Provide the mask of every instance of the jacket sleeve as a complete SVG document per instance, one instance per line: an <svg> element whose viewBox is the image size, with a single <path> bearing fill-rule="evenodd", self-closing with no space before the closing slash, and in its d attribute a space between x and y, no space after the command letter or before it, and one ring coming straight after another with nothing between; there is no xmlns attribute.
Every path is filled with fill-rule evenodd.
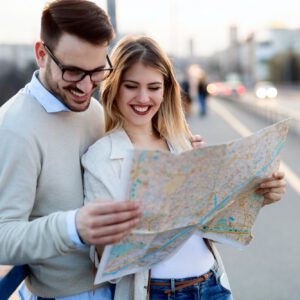
<svg viewBox="0 0 300 300"><path fill-rule="evenodd" d="M58 212L45 216L32 218L31 213L35 203L36 190L38 187L38 179L42 164L42 159L37 145L10 131L2 128L0 131L0 232L0 264L26 264L46 259L66 253L75 247L68 237L66 223L66 216L67 212Z"/></svg>
<svg viewBox="0 0 300 300"><path fill-rule="evenodd" d="M91 171L87 165L84 171L84 203L86 203L97 199L98 200L113 200L112 196L104 184L101 180L101 178Z"/></svg>
<svg viewBox="0 0 300 300"><path fill-rule="evenodd" d="M86 154L83 155L81 161L84 172L83 179L84 177L84 203L86 203L97 199L100 200L113 200L113 196L108 185L112 184L114 188L118 188L115 186L116 178L112 178L110 175L112 167L107 159L102 159L98 154L102 149L98 147L94 147L89 149Z"/></svg>

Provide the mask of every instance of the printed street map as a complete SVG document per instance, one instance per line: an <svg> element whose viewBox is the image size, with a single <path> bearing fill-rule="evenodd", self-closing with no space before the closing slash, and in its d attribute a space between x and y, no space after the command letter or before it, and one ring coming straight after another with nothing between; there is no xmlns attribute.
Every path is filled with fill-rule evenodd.
<svg viewBox="0 0 300 300"><path fill-rule="evenodd" d="M249 243L252 238L251 231L262 204L263 197L255 194L255 190L262 179L268 177L279 168L280 159L279 155L284 146L287 133L289 120L284 120L261 130L249 136L225 144L210 146L177 154L154 151L134 150L124 163L128 166L127 175L123 177L124 188L123 199L140 200L142 205L143 217L137 229L118 244L105 247L95 280L95 284L148 269L154 264L164 259L173 253L195 232L206 238L241 248Z"/></svg>

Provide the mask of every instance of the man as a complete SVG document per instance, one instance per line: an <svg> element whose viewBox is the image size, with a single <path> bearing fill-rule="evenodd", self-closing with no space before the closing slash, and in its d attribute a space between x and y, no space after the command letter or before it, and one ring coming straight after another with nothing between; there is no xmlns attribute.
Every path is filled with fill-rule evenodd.
<svg viewBox="0 0 300 300"><path fill-rule="evenodd" d="M93 267L89 259L89 244L110 244L118 241L136 225L140 216L139 205L127 202L117 203L97 201L83 207L83 193L80 157L103 133L103 118L101 105L91 96L102 80L109 75L112 67L106 54L108 45L113 37L113 29L106 13L94 3L86 0L58 0L47 4L43 11L41 22L41 40L34 45L39 71L35 72L30 83L0 108L0 254L0 264L29 264L30 272L22 291L22 297L28 299L54 298L59 299L105 299L105 293L109 294L109 288L98 288L93 295Z"/></svg>

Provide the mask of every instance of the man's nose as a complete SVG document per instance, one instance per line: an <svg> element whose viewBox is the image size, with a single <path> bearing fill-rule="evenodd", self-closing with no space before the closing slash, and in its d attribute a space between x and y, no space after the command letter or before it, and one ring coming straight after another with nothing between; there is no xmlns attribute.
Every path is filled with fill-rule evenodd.
<svg viewBox="0 0 300 300"><path fill-rule="evenodd" d="M94 83L91 80L90 75L87 74L82 80L77 83L77 87L82 91L85 93L86 93L90 92L93 88L94 87Z"/></svg>

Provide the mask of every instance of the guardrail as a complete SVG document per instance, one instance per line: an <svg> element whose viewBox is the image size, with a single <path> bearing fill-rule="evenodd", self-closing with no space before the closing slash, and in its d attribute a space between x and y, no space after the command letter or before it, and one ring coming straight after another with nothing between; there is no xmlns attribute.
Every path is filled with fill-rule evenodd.
<svg viewBox="0 0 300 300"><path fill-rule="evenodd" d="M229 100L233 102L246 108L256 114L273 122L276 122L286 118L292 118L290 124L290 130L300 137L300 98L299 101L299 111L293 110L290 108L285 107L276 100L268 99L256 99L255 97L246 94L246 95L238 97L221 97L224 99Z"/></svg>

